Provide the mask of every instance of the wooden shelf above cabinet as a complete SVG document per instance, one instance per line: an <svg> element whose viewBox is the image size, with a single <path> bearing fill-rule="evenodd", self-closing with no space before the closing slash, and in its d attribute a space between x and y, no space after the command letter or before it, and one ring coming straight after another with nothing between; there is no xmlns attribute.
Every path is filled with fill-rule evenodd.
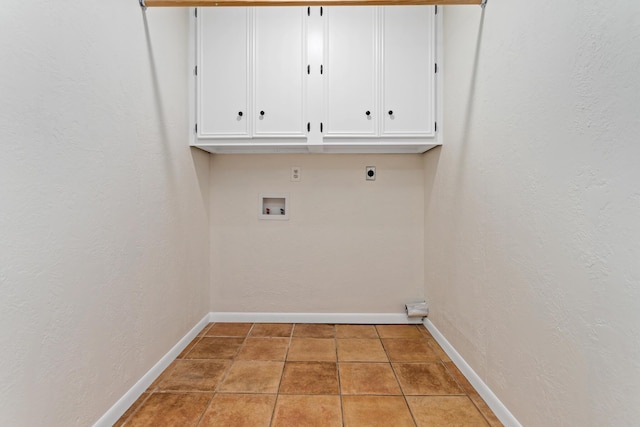
<svg viewBox="0 0 640 427"><path fill-rule="evenodd" d="M215 7L234 6L238 7L265 6L361 6L410 5L479 5L483 4L483 0L140 0L143 5L147 7Z"/></svg>

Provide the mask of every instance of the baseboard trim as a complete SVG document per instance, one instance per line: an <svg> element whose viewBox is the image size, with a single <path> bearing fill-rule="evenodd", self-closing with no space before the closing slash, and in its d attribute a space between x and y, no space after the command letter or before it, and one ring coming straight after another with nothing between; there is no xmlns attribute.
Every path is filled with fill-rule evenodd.
<svg viewBox="0 0 640 427"><path fill-rule="evenodd" d="M502 402L498 398L480 377L463 358L429 319L424 319L423 324L454 363L476 390L498 418L503 423L505 427L523 427Z"/></svg>
<svg viewBox="0 0 640 427"><path fill-rule="evenodd" d="M178 356L186 347L208 323L212 313L209 313L201 320L174 346L138 381L92 426L95 427L112 427L119 419L153 382Z"/></svg>
<svg viewBox="0 0 640 427"><path fill-rule="evenodd" d="M251 313L237 312L211 312L209 318L211 322L241 322L282 323L320 323L343 324L422 324L422 318L410 319L403 313L267 313L255 312Z"/></svg>

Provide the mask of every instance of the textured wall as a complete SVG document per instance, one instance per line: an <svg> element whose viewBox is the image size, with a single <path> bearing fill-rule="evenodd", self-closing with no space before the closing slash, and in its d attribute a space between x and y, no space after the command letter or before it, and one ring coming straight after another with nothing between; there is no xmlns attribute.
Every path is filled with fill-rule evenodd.
<svg viewBox="0 0 640 427"><path fill-rule="evenodd" d="M212 156L210 175L211 183L211 241L212 307L214 311L334 313L402 313L405 301L423 297L423 219L423 163L420 155L233 155ZM290 192L290 219L286 221L258 220L258 194L268 192ZM290 166L302 167L301 182L290 182ZM366 165L376 165L377 181L365 181Z"/></svg>
<svg viewBox="0 0 640 427"><path fill-rule="evenodd" d="M207 211L208 155L188 148L186 68L187 16L185 10L148 10L148 35L137 0L62 2L4 0L0 17L0 362L0 426L90 426L209 311Z"/></svg>
<svg viewBox="0 0 640 427"><path fill-rule="evenodd" d="M640 146L637 139L640 132L640 3L634 0L562 2L554 1L490 0L482 19L480 7L445 7L445 146L425 155L426 294L432 305L430 318L514 414L525 426L637 426L640 412Z"/></svg>

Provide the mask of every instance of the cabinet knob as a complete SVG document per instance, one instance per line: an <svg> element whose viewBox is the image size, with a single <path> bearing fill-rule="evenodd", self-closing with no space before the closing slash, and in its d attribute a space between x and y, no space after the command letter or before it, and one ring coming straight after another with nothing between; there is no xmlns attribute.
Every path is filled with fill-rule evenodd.
<svg viewBox="0 0 640 427"><path fill-rule="evenodd" d="M264 111L260 111L260 116L264 116L265 114L265 112Z"/></svg>
<svg viewBox="0 0 640 427"><path fill-rule="evenodd" d="M243 116L243 112L241 111L239 111L238 114L239 117L242 117Z"/></svg>
<svg viewBox="0 0 640 427"><path fill-rule="evenodd" d="M366 111L365 115L366 113L366 116L370 116L371 115L370 111Z"/></svg>
<svg viewBox="0 0 640 427"><path fill-rule="evenodd" d="M393 114L393 110L389 110L388 112L389 116L392 116Z"/></svg>

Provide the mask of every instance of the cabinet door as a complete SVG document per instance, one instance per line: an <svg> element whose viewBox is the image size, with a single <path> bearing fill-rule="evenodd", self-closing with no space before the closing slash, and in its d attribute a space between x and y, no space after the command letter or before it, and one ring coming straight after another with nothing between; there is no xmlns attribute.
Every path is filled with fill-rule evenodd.
<svg viewBox="0 0 640 427"><path fill-rule="evenodd" d="M252 114L254 122L254 136L304 137L306 129L304 129L305 107L303 100L304 87L303 74L305 55L306 36L305 26L306 8L298 7L259 7L255 9L254 52L255 69L254 82L254 110Z"/></svg>
<svg viewBox="0 0 640 427"><path fill-rule="evenodd" d="M435 132L435 45L435 11L433 6L394 6L382 8L383 48L382 94L383 122L382 132L383 136L418 137L434 136Z"/></svg>
<svg viewBox="0 0 640 427"><path fill-rule="evenodd" d="M378 55L377 28L378 7L338 6L327 8L325 27L325 97L325 137L341 137L376 136L378 119L377 96Z"/></svg>
<svg viewBox="0 0 640 427"><path fill-rule="evenodd" d="M198 86L197 90L198 114L198 138L245 138L250 137L249 90L249 68L250 39L249 34L251 15L251 10L244 8L200 8L198 22L199 41L198 52Z"/></svg>

